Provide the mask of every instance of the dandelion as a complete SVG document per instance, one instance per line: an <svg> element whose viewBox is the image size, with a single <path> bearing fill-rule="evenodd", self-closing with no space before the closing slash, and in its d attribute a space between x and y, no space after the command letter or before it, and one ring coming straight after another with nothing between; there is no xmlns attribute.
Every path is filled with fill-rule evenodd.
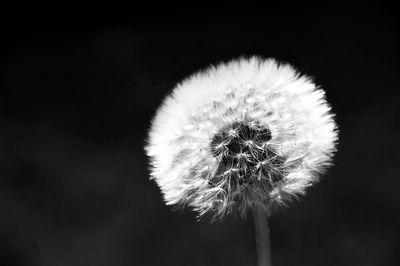
<svg viewBox="0 0 400 266"><path fill-rule="evenodd" d="M261 230L257 224L280 207L285 206L292 200L305 193L306 188L314 184L330 164L337 139L337 130L330 108L325 99L324 91L316 86L309 77L300 74L288 64L281 64L274 60L252 57L230 61L194 74L177 85L158 110L151 127L146 148L147 153L151 160L151 178L157 182L168 205L187 206L197 211L200 217L208 216L211 221L224 218L227 214L238 214L244 216L250 209L255 214L257 230Z"/></svg>

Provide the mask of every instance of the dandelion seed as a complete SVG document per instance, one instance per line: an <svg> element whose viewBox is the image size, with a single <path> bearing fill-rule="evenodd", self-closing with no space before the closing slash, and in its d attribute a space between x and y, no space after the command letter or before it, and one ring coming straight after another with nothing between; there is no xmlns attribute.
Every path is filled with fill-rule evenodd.
<svg viewBox="0 0 400 266"><path fill-rule="evenodd" d="M160 187L168 205L189 206L198 212L199 216L208 215L212 220L222 218L230 213L245 215L248 209L255 209L269 214L281 206L287 205L292 199L304 194L306 189L318 180L318 176L330 165L337 138L337 130L330 108L325 99L324 91L316 86L309 77L301 75L288 64L280 64L271 58L266 60L256 57L240 59L209 68L193 75L178 84L159 109L152 123L146 148L147 153L151 160L151 176Z"/></svg>

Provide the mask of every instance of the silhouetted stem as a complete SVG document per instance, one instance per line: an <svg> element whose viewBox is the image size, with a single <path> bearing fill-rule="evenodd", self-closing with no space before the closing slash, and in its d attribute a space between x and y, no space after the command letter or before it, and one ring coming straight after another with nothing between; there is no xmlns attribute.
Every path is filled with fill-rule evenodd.
<svg viewBox="0 0 400 266"><path fill-rule="evenodd" d="M257 247L258 261L258 266L272 266L271 259L271 253L270 234L268 218L268 214L266 212L255 209L253 209L253 214L255 229L256 243Z"/></svg>

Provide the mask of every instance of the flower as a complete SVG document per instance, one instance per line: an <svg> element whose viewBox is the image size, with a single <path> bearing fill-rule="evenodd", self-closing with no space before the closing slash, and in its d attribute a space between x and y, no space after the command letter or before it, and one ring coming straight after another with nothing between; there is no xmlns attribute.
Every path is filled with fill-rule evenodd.
<svg viewBox="0 0 400 266"><path fill-rule="evenodd" d="M221 218L230 213L245 215L248 209L254 208L271 213L278 207L285 205L292 199L304 194L307 187L315 183L320 175L331 163L337 140L337 129L331 109L325 99L324 91L316 86L309 77L299 74L291 65L279 63L273 59L264 59L257 57L239 59L213 66L192 75L177 85L158 110L152 124L145 149L151 160L151 178L157 182L168 205L188 206L197 211L200 217L207 214L213 220Z"/></svg>

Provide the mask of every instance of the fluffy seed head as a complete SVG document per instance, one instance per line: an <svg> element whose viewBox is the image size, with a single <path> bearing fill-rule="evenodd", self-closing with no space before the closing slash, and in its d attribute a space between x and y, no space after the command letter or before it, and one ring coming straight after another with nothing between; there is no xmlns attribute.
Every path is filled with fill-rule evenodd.
<svg viewBox="0 0 400 266"><path fill-rule="evenodd" d="M305 193L305 189L319 179L318 175L330 165L337 138L337 129L329 106L325 100L324 91L316 86L308 77L298 74L290 65L277 63L274 59L263 60L257 57L247 59L243 58L208 68L189 77L177 85L158 110L151 127L146 150L151 160L151 178L157 182L163 193L166 203L170 205L189 206L199 212L199 217L208 214L212 220L221 218L230 213L238 213L244 215L249 208L259 208L270 213L276 208Z"/></svg>

